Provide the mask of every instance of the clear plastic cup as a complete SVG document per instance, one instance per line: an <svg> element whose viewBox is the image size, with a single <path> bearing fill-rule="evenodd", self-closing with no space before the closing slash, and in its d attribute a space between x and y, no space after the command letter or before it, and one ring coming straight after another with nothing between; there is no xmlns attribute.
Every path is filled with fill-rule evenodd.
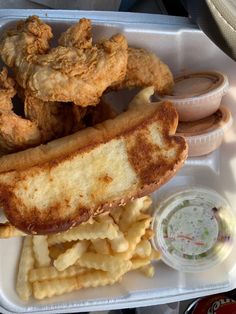
<svg viewBox="0 0 236 314"><path fill-rule="evenodd" d="M177 135L182 136L186 139L189 148L188 155L189 157L200 156L208 154L212 152L218 148L221 144L223 140L225 134L232 125L232 121L233 122L231 113L227 107L222 105L217 112L210 116L206 118L197 121L191 122L180 122L177 129Z"/></svg>
<svg viewBox="0 0 236 314"><path fill-rule="evenodd" d="M155 235L152 241L153 246L161 251L163 262L175 269L185 272L194 272L203 271L220 263L228 257L235 243L235 217L227 201L219 194L215 191L201 186L184 186L169 194L162 197L159 204L154 211L153 227Z"/></svg>
<svg viewBox="0 0 236 314"><path fill-rule="evenodd" d="M159 99L164 100L168 100L172 102L178 112L180 121L195 121L206 117L212 114L217 111L221 103L222 97L227 93L229 85L227 76L221 72L213 71L207 72L199 72L186 74L175 78L175 86L172 95L159 96Z"/></svg>

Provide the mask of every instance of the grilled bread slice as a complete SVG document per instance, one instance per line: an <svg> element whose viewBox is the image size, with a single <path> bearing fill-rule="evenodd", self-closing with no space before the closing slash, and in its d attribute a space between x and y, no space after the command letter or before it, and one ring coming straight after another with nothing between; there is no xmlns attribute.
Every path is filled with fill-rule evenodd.
<svg viewBox="0 0 236 314"><path fill-rule="evenodd" d="M24 232L34 234L46 234L65 230L88 219L92 216L114 207L125 204L129 200L143 196L152 192L163 184L174 175L184 162L187 156L187 146L185 140L181 137L174 136L178 122L178 114L170 102L149 103L149 97L153 92L153 88L147 88L133 100L128 110L115 118L107 121L94 127L85 129L74 134L41 146L0 158L0 201L10 223Z"/></svg>

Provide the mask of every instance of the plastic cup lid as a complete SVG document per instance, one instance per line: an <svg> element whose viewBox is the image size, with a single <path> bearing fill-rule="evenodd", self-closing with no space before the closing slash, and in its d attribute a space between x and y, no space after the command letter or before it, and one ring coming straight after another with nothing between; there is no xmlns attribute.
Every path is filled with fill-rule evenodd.
<svg viewBox="0 0 236 314"><path fill-rule="evenodd" d="M174 268L186 272L191 272L202 271L211 267L223 261L230 253L234 243L235 218L227 201L216 192L210 189L196 186L194 187L183 187L177 192L163 200L155 210L153 222L153 228L155 231L155 236L152 244L162 252L162 259L165 263Z"/></svg>

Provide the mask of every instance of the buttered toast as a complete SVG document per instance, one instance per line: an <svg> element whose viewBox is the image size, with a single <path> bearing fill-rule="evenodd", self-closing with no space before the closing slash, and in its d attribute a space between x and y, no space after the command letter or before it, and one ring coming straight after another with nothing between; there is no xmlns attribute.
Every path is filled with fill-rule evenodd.
<svg viewBox="0 0 236 314"><path fill-rule="evenodd" d="M65 230L113 207L125 204L128 200L143 196L154 191L174 175L184 162L187 156L187 146L185 141L182 137L174 136L178 122L178 114L170 102L149 103L149 97L153 92L153 88L147 88L133 100L128 110L113 119L78 132L74 134L28 150L0 158L0 202L10 223L19 229L32 234L46 234Z"/></svg>

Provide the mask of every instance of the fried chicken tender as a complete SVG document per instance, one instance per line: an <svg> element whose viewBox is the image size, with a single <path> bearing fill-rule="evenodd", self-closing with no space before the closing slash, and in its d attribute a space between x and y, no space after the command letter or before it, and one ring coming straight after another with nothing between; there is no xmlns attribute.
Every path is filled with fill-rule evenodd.
<svg viewBox="0 0 236 314"><path fill-rule="evenodd" d="M86 109L71 103L62 104L61 102L45 102L33 96L26 92L24 106L25 113L26 117L32 121L35 121L38 125L43 134L44 141L55 138L68 135L85 127L84 123L82 120L86 113ZM61 35L59 39L59 45L64 46L82 48L88 48L92 46L91 27L91 22L87 19L81 19L81 20Z"/></svg>
<svg viewBox="0 0 236 314"><path fill-rule="evenodd" d="M127 70L126 74L125 79L117 84L114 84L113 89L118 89L138 87L143 87L154 86L156 92L160 94L165 94L170 92L174 84L173 77L171 72L168 66L164 63L153 53L144 49L130 48L128 50L128 59Z"/></svg>
<svg viewBox="0 0 236 314"><path fill-rule="evenodd" d="M50 50L47 54L43 54L48 48L48 41L51 37L51 28L34 16L20 24L15 30L8 32L1 42L0 47L1 55L4 62L9 66L14 67L17 82L25 89L29 90L32 95L44 101L58 101L67 102L71 101L80 106L96 105L105 89L114 83L123 80L125 76L128 56L127 49L127 42L124 36L120 34L114 35L109 39L88 48L65 47L59 46ZM63 44L79 45L80 40L76 39L71 39L76 31L76 25L74 25L71 30L64 34L59 41Z"/></svg>
<svg viewBox="0 0 236 314"><path fill-rule="evenodd" d="M78 109L71 103L49 102L45 102L30 95L26 93L25 97L24 106L25 117L35 123L38 127L40 131L41 135L42 143L70 134L84 127L84 125L81 120L85 113L85 111L83 108L76 106Z"/></svg>
<svg viewBox="0 0 236 314"><path fill-rule="evenodd" d="M8 72L6 68L4 67L2 71L0 73L0 110L3 111L8 111L12 110L12 99L15 95L16 94L15 83L13 79L9 77L8 76Z"/></svg>
<svg viewBox="0 0 236 314"><path fill-rule="evenodd" d="M14 113L12 99L16 93L16 85L14 80L8 76L7 68L4 68L0 74L0 154L2 154L14 152L38 145L49 141L75 132L86 126L82 120L86 112L86 109L72 104L73 103L64 104L56 102L44 102L28 94L27 91L17 89L24 103L24 110L25 116L24 118Z"/></svg>
<svg viewBox="0 0 236 314"><path fill-rule="evenodd" d="M52 138L56 138L70 134L79 130L86 126L82 120L86 113L86 109L71 103L62 104L61 102L45 102L33 96L28 93L25 102L25 111L26 117L33 121L37 122L40 129L43 130L43 138L47 139ZM63 33L58 40L59 45L66 47L87 48L92 48L91 21L87 19L82 19Z"/></svg>
<svg viewBox="0 0 236 314"><path fill-rule="evenodd" d="M92 28L91 21L88 19L83 18L77 23L69 28L63 33L62 34L59 39L58 42L60 46L69 47L73 47L83 49L92 48L92 34L91 32Z"/></svg>
<svg viewBox="0 0 236 314"><path fill-rule="evenodd" d="M14 80L12 78L8 77L8 73L5 67L0 74L0 154L12 152L19 150L24 149L28 147L38 145L41 141L41 135L39 130L36 124L15 114L12 109L13 109L12 99L16 93L15 84Z"/></svg>
<svg viewBox="0 0 236 314"><path fill-rule="evenodd" d="M127 42L123 35L117 34L110 39L98 44L90 49L79 49L68 47L58 47L51 50L49 54L39 56L33 59L36 65L28 79L27 84L33 95L45 101L71 101L80 106L97 105L102 94L111 84L124 78L126 72L127 58Z"/></svg>
<svg viewBox="0 0 236 314"><path fill-rule="evenodd" d="M49 41L53 36L52 31L50 26L44 23L36 16L31 16L24 21L20 21L16 26L16 27L6 32L1 40L0 47L1 52L1 56L4 62L10 67L15 67L17 72L22 68L21 63L28 61L30 64L30 57L46 53L49 49Z"/></svg>

